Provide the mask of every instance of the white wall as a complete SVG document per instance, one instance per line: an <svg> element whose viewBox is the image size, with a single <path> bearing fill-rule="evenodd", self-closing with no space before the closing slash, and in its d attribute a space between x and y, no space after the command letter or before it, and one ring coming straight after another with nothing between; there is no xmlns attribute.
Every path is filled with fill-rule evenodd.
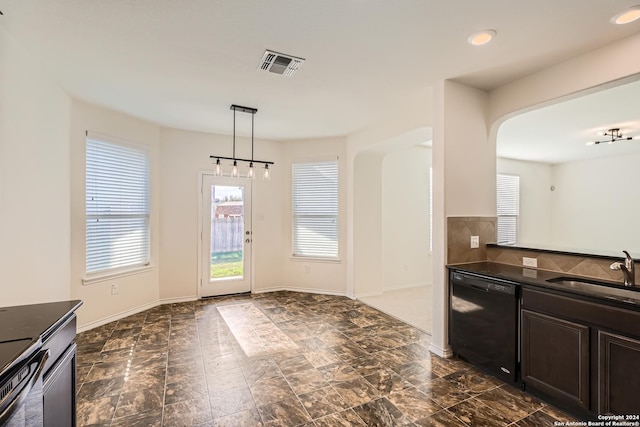
<svg viewBox="0 0 640 427"><path fill-rule="evenodd" d="M210 155L232 156L232 136L220 135L163 128L161 132L161 150L160 185L162 190L160 227L161 233L160 253L162 261L160 279L160 300L172 300L184 298L196 298L198 294L198 240L199 236L198 209L200 194L199 173L205 171L214 172L214 167ZM258 292L265 289L283 287L283 247L286 199L284 192L286 178L290 167L283 159L282 143L255 139L255 159L274 161L271 181L263 181L260 173L252 183L253 280L253 291ZM236 157L247 158L251 156L249 139L236 137Z"/></svg>
<svg viewBox="0 0 640 427"><path fill-rule="evenodd" d="M488 122L492 127L491 132L493 136L497 133L499 125L505 120L521 112L537 108L580 96L585 91L592 90L603 84L611 84L640 72L640 57L637 53L640 49L640 34L636 34L627 38L602 47L553 66L539 71L500 87L490 92L489 103Z"/></svg>
<svg viewBox="0 0 640 427"><path fill-rule="evenodd" d="M159 222L160 215L159 156L159 126L117 112L79 101L72 102L71 119L71 241L72 248L71 265L71 294L74 299L82 299L84 304L78 312L78 324L80 328L86 328L154 305L158 301L159 267L160 263L159 248L160 235ZM85 276L85 182L86 130L148 147L150 152L150 187L151 269L131 275L84 285L82 281ZM111 294L111 284L117 284L120 292L116 295Z"/></svg>
<svg viewBox="0 0 640 427"><path fill-rule="evenodd" d="M627 250L635 254L640 254L640 229L636 226L640 205L639 193L637 187L640 182L640 154L585 160L554 165L552 169L552 184L556 187L551 198L552 214L552 245L564 247L616 251Z"/></svg>
<svg viewBox="0 0 640 427"><path fill-rule="evenodd" d="M520 244L578 251L614 251L624 249L640 253L640 233L633 227L623 227L622 224L631 224L640 208L640 200L627 194L633 194L633 183L640 182L640 154L568 162L555 165L497 158L497 172L520 175ZM549 189L554 185L555 191Z"/></svg>
<svg viewBox="0 0 640 427"><path fill-rule="evenodd" d="M70 299L70 232L69 209L70 200L69 145L70 97L44 73L40 66L0 26L0 306L18 305Z"/></svg>
<svg viewBox="0 0 640 427"><path fill-rule="evenodd" d="M445 207L447 216L495 216L496 212L496 169L495 142L488 139L488 128L486 120L486 111L488 104L488 93L451 81L446 81L445 86L444 112L445 116L444 140L439 142L444 145L445 155L445 178L446 194ZM436 142L434 137L434 151Z"/></svg>
<svg viewBox="0 0 640 427"><path fill-rule="evenodd" d="M442 356L450 356L450 349L448 343L448 282L446 274L447 235L446 218L450 216L496 216L496 167L495 140L488 139L488 125L486 121L488 106L488 93L451 81L443 81L437 85L435 95L435 114L432 152L433 174L433 243L432 340L430 350Z"/></svg>
<svg viewBox="0 0 640 427"><path fill-rule="evenodd" d="M346 161L346 138L322 138L299 141L290 141L283 143L284 157L282 172L285 190L283 199L284 207L284 227L282 231L284 239L283 256L283 284L287 289L345 295L346 291L346 265L349 261L346 249L347 227L346 179L349 167ZM310 259L293 259L292 254L292 183L291 172L292 164L298 162L331 160L338 159L339 177L338 189L339 193L339 216L338 220L339 236L339 261L318 260Z"/></svg>
<svg viewBox="0 0 640 427"><path fill-rule="evenodd" d="M427 284L432 283L432 265L429 247L429 169L431 165L431 148L424 146L415 146L386 154L382 167L382 233L383 265L383 290Z"/></svg>
<svg viewBox="0 0 640 427"><path fill-rule="evenodd" d="M522 245L530 244L534 245L547 243L551 241L553 215L551 206L551 202L553 193L550 189L552 182L552 165L544 163L498 158L497 163L497 172L503 174L518 175L520 179L520 204L518 238L518 243Z"/></svg>
<svg viewBox="0 0 640 427"><path fill-rule="evenodd" d="M424 108L432 91L428 91L425 98L420 98L407 117L387 117L373 128L348 137L347 142L347 164L352 165L346 173L347 235L346 250L348 259L353 260L346 265L347 285L347 295L351 297L381 294L383 290L382 267L382 190L375 187L376 184L382 186L382 169L384 157L388 153L412 147L432 139L431 128L415 125L425 121L430 114L430 107ZM393 128L400 132L387 139L380 139L384 135L389 135ZM406 126L415 126L407 131Z"/></svg>
<svg viewBox="0 0 640 427"><path fill-rule="evenodd" d="M382 168L385 152L365 151L355 156L353 179L353 245L352 267L354 296L359 298L371 295L380 295L383 291L383 272L382 197Z"/></svg>

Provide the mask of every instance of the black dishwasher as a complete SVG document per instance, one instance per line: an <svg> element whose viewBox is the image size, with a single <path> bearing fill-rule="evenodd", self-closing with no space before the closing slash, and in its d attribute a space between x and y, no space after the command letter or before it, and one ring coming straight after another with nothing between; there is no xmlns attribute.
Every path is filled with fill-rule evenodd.
<svg viewBox="0 0 640 427"><path fill-rule="evenodd" d="M480 368L508 382L518 382L518 304L519 284L478 276L451 270L450 281L449 341L454 353Z"/></svg>

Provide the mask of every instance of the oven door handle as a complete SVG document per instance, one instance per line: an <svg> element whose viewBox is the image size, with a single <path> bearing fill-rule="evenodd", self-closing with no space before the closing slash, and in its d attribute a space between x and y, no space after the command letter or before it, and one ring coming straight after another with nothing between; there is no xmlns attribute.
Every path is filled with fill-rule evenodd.
<svg viewBox="0 0 640 427"><path fill-rule="evenodd" d="M32 371L27 383L21 391L0 415L0 425L6 421L23 402L29 394L41 375L45 365L49 357L49 349L45 350L41 350L30 363L31 366L38 364Z"/></svg>

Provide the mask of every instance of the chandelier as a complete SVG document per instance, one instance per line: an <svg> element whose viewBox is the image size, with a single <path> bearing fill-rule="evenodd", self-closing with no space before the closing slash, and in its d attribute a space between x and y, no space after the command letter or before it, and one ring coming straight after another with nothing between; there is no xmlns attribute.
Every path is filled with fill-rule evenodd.
<svg viewBox="0 0 640 427"><path fill-rule="evenodd" d="M215 175L220 176L223 174L221 160L227 160L234 161L230 173L230 177L239 177L238 161L250 164L248 170L246 177L252 180L255 176L255 171L254 164L259 164L264 165L262 178L266 180L270 180L271 174L269 166L274 164L274 162L254 159L254 117L258 110L255 108L240 106L235 104L230 106L230 109L233 110L233 146L232 157L219 156L215 155L210 156L211 159L216 159L215 166ZM251 159L245 159L236 157L236 111L238 111L251 114Z"/></svg>
<svg viewBox="0 0 640 427"><path fill-rule="evenodd" d="M602 133L602 136L609 137L609 139L599 140L597 141L587 142L586 145L593 145L604 144L604 143L608 144L612 144L617 141L624 140L632 140L632 137L627 137L623 136L619 128L612 128Z"/></svg>

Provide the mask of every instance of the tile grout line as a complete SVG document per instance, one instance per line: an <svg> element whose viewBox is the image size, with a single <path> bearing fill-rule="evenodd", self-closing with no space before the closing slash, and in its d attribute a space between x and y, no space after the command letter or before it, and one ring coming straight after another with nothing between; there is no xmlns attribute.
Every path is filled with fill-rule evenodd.
<svg viewBox="0 0 640 427"><path fill-rule="evenodd" d="M268 318L278 329L281 332L298 345L299 342L304 341L304 344L299 344L299 348L294 351L284 351L272 352L278 349L267 346L268 343L263 339L256 348L261 353L266 350L266 354L255 359L252 357L244 358L242 354L242 348L238 345L230 345L232 346L224 351L230 350L229 355L233 356L236 361L240 363L238 367L243 368L245 362L250 362L253 360L261 360L268 361L275 366L275 370L271 373L277 373L284 381L296 397L292 401L303 407L305 416L304 418L310 418L309 425L315 425L318 420L331 416L343 420L353 417L353 421L362 421L364 424L364 419L359 413L355 411L355 408L365 405L369 405L381 399L385 399L390 402L393 407L398 410L401 415L410 421L409 414L416 416L416 413L411 411L405 413L398 408L390 399L393 393L405 390L416 390L422 394L426 395L430 402L438 409L427 417L431 417L437 413L441 413L452 421L455 420L463 425L467 425L463 420L450 409L461 403L471 401L476 402L483 408L488 408L487 411L481 409L480 412L470 412L476 417L483 418L481 412L489 412L488 416L493 413L505 418L509 425L513 426L536 413L542 413L548 415L552 418L558 418L554 415L551 415L543 409L548 406L543 404L541 408L532 411L523 416L519 415L520 411L516 411L512 413L508 411L508 407L503 410L501 405L499 409L494 409L490 404L485 403L486 397L483 401L482 396L495 390L502 388L508 391L508 385L503 383L495 384L493 382L486 384L477 384L468 381L467 374L463 373L468 371L471 373L475 372L471 367L463 366L456 363L448 364L438 358L432 357L432 364L426 363L430 361L425 359L422 350L423 343L422 338L422 333L417 335L413 332L408 330L400 334L398 339L389 341L388 344L393 344L392 347L384 348L377 346L369 346L370 349L364 348L363 353L360 357L349 357L354 355L349 349L352 345L360 346L360 341L353 341L360 338L359 330L365 330L366 325L373 326L377 325L386 331L394 323L386 324L383 318L377 321L375 315L370 318L367 311L362 312L366 317L361 318L358 322L359 324L353 323L355 329L345 329L347 326L339 316L332 316L333 308L330 309L326 316L319 314L315 309L319 307L318 302L305 299L287 298L278 297L270 300L265 300L266 306L281 306L288 312L287 308L291 308L290 316L283 316L282 313L274 313L275 317L271 317L269 312L265 310L258 300L236 300L236 304L245 303L248 301L262 314ZM350 381L342 381L334 383L325 379L325 372L321 368L335 364L350 366L354 364L357 359L364 358L369 358L378 359L383 357L382 352L390 352L391 354L384 355L385 362L380 364L380 366L374 370L386 369L403 379L405 376L399 374L402 372L412 380L407 382L407 387L392 391L390 387L387 395L383 394L374 383L366 378L357 371L357 378L364 379L364 383L370 385L375 392L376 397L370 398L360 405L352 406L348 405L343 409L340 408L341 405L336 406L337 410L314 419L311 414L309 409L305 406L300 396L308 393L317 392L325 387L346 403L346 402L336 387L340 384ZM167 354L163 364L158 366L163 366L164 370L164 388L162 392L162 407L160 413L160 419L163 424L167 421L165 418L167 414L165 410L167 394L169 361L169 350L171 343L176 341L171 339L171 331L182 331L182 328L176 329L177 324L175 315L188 314L188 317L184 317L185 322L184 326L188 326L193 320L197 337L197 348L199 352L198 358L205 368L204 343L208 338L208 335L204 335L205 330L210 331L208 326L215 327L214 317L203 316L199 321L196 310L198 308L193 302L190 306L191 310L187 313L181 313L180 309L179 311L170 310L169 315L168 327L164 327L168 334L166 345ZM302 356L301 361L306 360L312 367L313 371L321 375L324 386L315 388L305 393L297 393L294 389L291 383L299 377L292 377L291 381L284 373L282 369L289 368L294 368L298 364L294 361L290 364L278 364L274 358L275 355L281 355L282 362L288 359ZM418 388L427 383L422 379L427 378L431 381L438 379L443 379L448 382L446 377L456 373L465 374L461 377L452 376L453 385L458 384L464 388L460 390L470 393L467 398L450 405L442 405L429 396L431 394ZM100 334L93 337L88 337L84 345L91 352L86 355L97 355L87 359L88 364L84 365L86 370L83 380L77 392L78 395L82 389L93 393L94 387L86 389L86 380L94 368L100 364L101 359L105 353L104 349L116 332L119 324L125 330L135 324L130 321L116 321L112 328L105 329L106 335L98 342L101 342L100 350L95 354L92 349L93 344L88 343L93 340ZM122 420L128 420L141 419L141 415L148 414L152 414L144 408L150 407L145 404L139 409L144 412L135 412L116 419L117 410L123 402L124 390L125 383L117 395L117 400L110 419L105 419L105 425L116 425L116 423L128 422ZM319 363L323 363L334 358L327 359L323 357L321 352L317 355L308 352L323 349L330 349L348 344L341 356L338 357L336 361L322 366L315 366ZM242 373L242 377L252 399L253 406L247 402L247 405L252 407L247 409L255 412L259 420L264 423L266 422L258 408L254 393L248 379L250 371L245 369L239 369ZM235 411L231 414L226 414L222 415L224 411L221 412L221 417L215 418L211 402L209 390L211 381L215 380L216 375L207 375L206 369L204 371L204 382L209 400L209 414L211 422L214 424L216 419L240 413L241 411ZM329 343L320 338L321 332L331 330L348 341L347 342L333 347L328 346L334 342L328 335ZM314 322L314 326L307 330L301 335L295 335L300 337L300 341L294 341L285 330L290 331L296 331L296 325L303 325L305 321ZM158 340L153 339L141 341L141 338L143 334L141 330L132 341L136 354L144 350L141 346L154 343ZM416 364L421 360L425 360L425 363L420 363L423 367L424 372L416 370L419 366L412 367L408 366L407 369L402 368L403 365ZM142 320L135 321L136 326L141 322L144 329L147 319L152 317L149 313L145 313ZM121 339L123 334L118 334L110 346L111 347L117 346L117 341ZM463 386L468 383L471 388L478 390L490 386L479 393L471 391L468 387ZM347 304L335 304L336 309L341 310L347 308ZM288 374L302 372L306 369L302 366ZM219 315L219 320L223 321L222 325L226 325L225 331L229 329L225 319ZM119 360L121 358L119 353L112 356L109 354L104 357L110 358L115 357ZM333 405L330 404L322 410L333 410ZM374 340L384 336L376 334L370 338ZM211 309L219 314L217 305L213 304L215 308ZM374 311L384 314L378 308L372 307ZM308 357L312 357L317 363L314 365ZM106 373L114 370L105 366ZM98 374L104 370L103 369L96 373L96 378L103 376ZM443 397L448 394L448 389L443 389L444 392ZM253 332L257 331L255 325L251 325ZM253 319L249 318L243 320L250 323ZM350 337L349 331L353 331L353 338ZM371 306L362 303L363 308ZM387 384L378 380L377 384ZM109 394L101 392L98 396ZM182 343L181 339L178 339L177 344ZM91 411L94 417L97 412ZM348 306L355 310L359 307L354 307ZM364 367L371 365L368 363L362 366ZM304 390L305 384L299 389ZM347 417L346 411L351 411ZM184 416L188 416L188 412L185 412ZM269 420L272 423L278 420ZM304 376L299 378L304 381ZM186 394L181 401L186 399ZM234 301L226 301L230 304ZM227 338L233 339L233 335ZM211 348L214 352L217 348ZM366 413L366 408L362 408L360 412L364 409ZM179 307L181 308L188 309L188 307ZM408 397L414 396L410 393ZM366 414L368 420L370 415ZM274 322L275 318L279 322ZM383 386L383 390L388 389ZM294 397L289 396L284 399ZM547 407L554 408L552 405ZM411 327L417 330L419 328ZM425 373L431 373L426 376ZM356 402L361 399L355 399ZM100 418L105 415L99 415ZM347 317L345 320L350 321ZM369 325L372 321L374 324ZM375 380L374 376L371 380ZM347 386L343 389L347 390ZM188 333L186 338L189 338ZM207 341L208 344L213 344ZM263 373L267 372L265 369ZM307 384L314 384L312 382ZM340 416L341 413L345 415ZM242 319L237 320L242 321Z"/></svg>

